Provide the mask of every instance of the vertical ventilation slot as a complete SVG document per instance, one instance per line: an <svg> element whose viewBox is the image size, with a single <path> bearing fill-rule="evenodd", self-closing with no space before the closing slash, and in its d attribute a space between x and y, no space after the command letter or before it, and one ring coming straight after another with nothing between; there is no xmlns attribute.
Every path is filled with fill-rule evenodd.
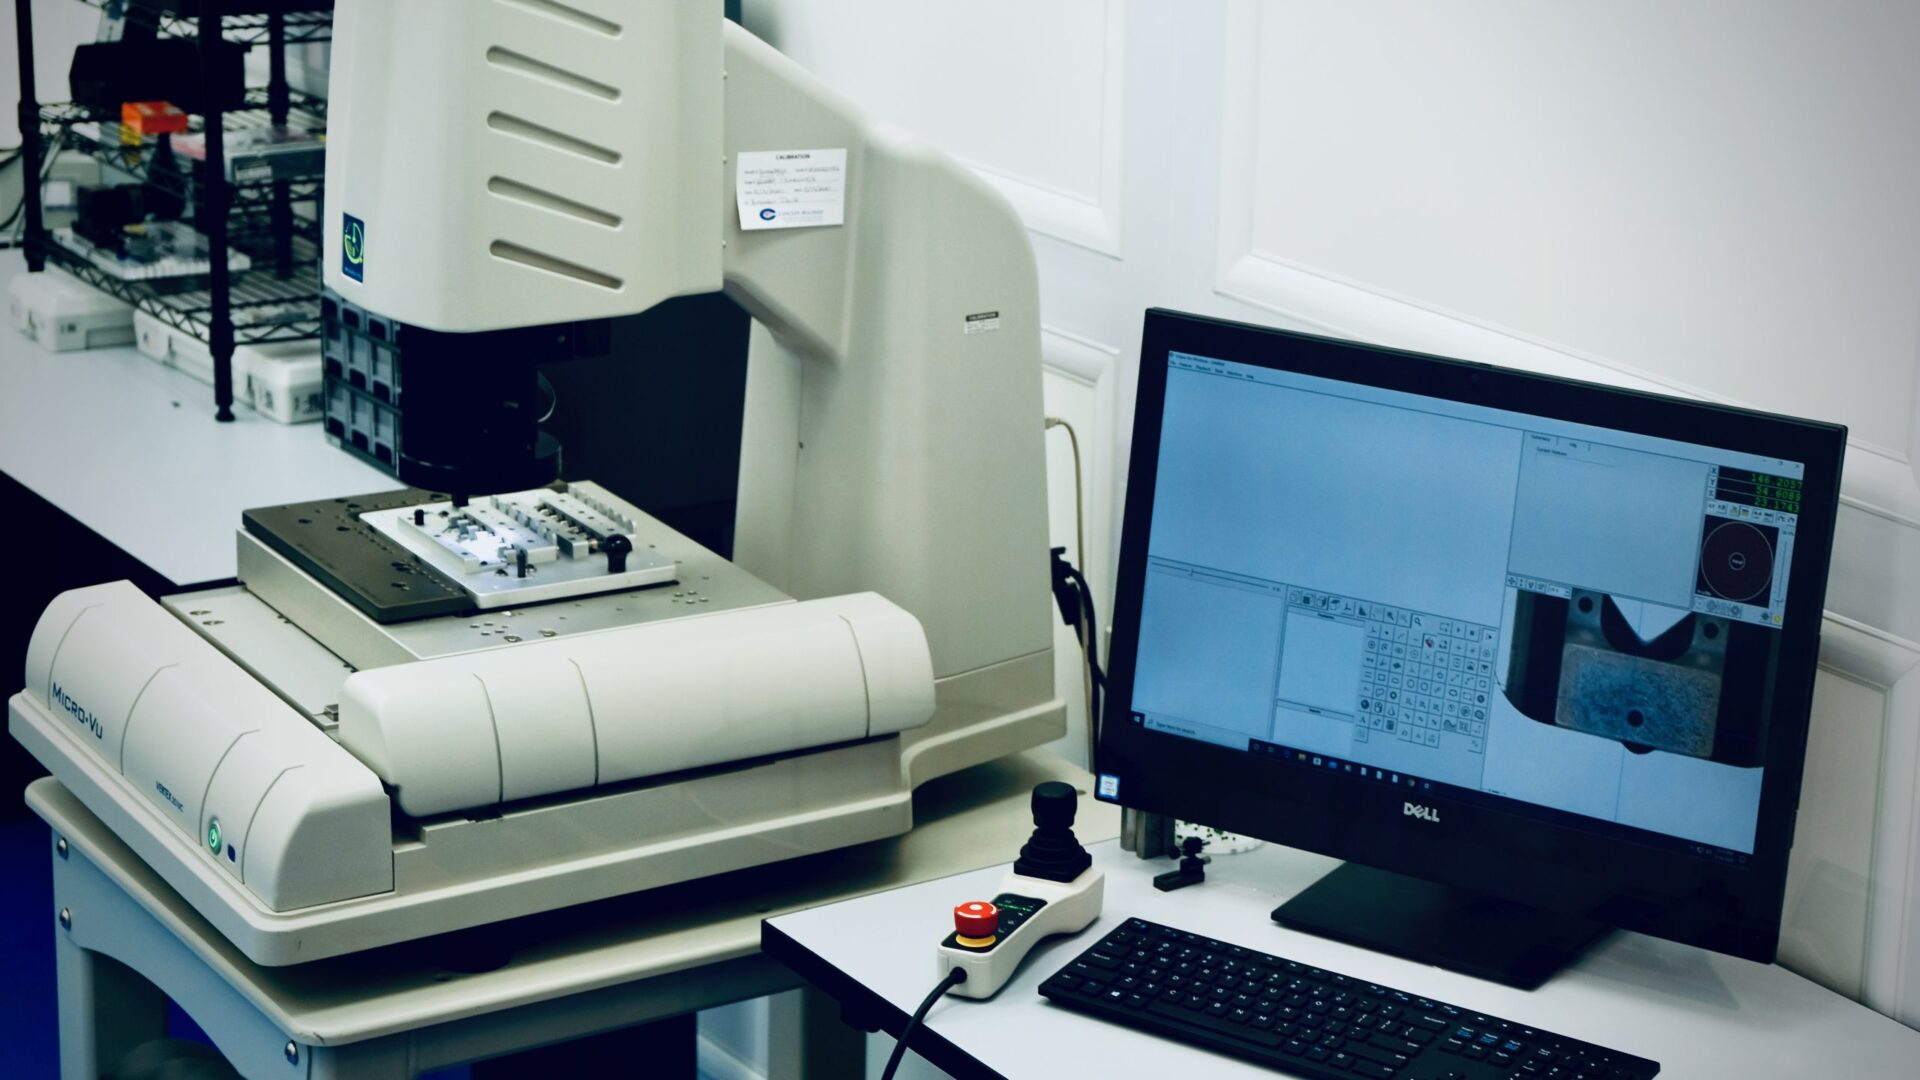
<svg viewBox="0 0 1920 1080"><path fill-rule="evenodd" d="M621 279L523 246L504 241L496 240L491 243L489 250L494 257L529 267L571 278L584 283L615 291L622 287Z"/></svg>
<svg viewBox="0 0 1920 1080"><path fill-rule="evenodd" d="M621 95L620 89L585 77L513 51L496 46L488 49L485 55L487 61L496 67L610 102L618 101Z"/></svg>
<svg viewBox="0 0 1920 1080"><path fill-rule="evenodd" d="M529 10L554 18L580 28L612 38L620 37L622 25L555 0L498 0L503 3Z"/></svg>
<svg viewBox="0 0 1920 1080"><path fill-rule="evenodd" d="M606 164L617 164L622 158L618 151L541 126L506 113L496 111L489 114L487 124L491 129L544 145L557 150Z"/></svg>

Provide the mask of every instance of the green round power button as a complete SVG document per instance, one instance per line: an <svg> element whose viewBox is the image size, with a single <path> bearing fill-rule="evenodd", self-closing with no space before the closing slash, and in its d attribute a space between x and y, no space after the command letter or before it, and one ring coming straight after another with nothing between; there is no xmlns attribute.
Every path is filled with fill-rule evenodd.
<svg viewBox="0 0 1920 1080"><path fill-rule="evenodd" d="M221 829L217 819L209 822L206 838L209 850L217 855L221 851L222 845Z"/></svg>

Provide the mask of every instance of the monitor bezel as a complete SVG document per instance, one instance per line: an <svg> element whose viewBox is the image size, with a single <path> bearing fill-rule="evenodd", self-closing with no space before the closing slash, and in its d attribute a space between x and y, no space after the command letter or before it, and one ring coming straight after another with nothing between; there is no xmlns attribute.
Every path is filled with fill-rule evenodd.
<svg viewBox="0 0 1920 1080"><path fill-rule="evenodd" d="M1841 426L1377 346L1152 308L1145 318L1112 626L1104 717L1097 748L1097 772L1119 778L1114 802L1400 873L1763 962L1775 957L1804 758L1846 435ZM1728 862L1591 831L1576 823L1363 782L1188 738L1149 731L1129 721L1169 357L1176 352L1803 462L1807 471L1783 618L1754 850L1744 863ZM1530 861L1547 872L1513 875L1516 860ZM1408 802L1437 811L1434 815L1412 815Z"/></svg>

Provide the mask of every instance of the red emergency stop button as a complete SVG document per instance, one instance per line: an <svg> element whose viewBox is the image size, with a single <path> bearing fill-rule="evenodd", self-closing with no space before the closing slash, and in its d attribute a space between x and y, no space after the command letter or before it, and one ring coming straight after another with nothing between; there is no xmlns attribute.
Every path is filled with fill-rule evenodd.
<svg viewBox="0 0 1920 1080"><path fill-rule="evenodd" d="M993 943L998 929L998 909L993 903L981 901L970 901L954 907L955 931L960 944L977 947Z"/></svg>

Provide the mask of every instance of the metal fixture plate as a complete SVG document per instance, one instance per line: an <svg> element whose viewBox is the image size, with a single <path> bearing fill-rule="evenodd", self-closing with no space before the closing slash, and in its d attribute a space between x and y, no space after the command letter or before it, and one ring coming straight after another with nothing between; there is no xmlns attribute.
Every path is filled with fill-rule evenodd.
<svg viewBox="0 0 1920 1080"><path fill-rule="evenodd" d="M464 508L447 501L363 511L360 520L469 593L474 608L485 611L674 581L675 565L657 552L657 531L647 528L653 519L594 483L574 482L563 492L546 488L475 498ZM613 572L604 545L617 536L629 546L623 572Z"/></svg>

